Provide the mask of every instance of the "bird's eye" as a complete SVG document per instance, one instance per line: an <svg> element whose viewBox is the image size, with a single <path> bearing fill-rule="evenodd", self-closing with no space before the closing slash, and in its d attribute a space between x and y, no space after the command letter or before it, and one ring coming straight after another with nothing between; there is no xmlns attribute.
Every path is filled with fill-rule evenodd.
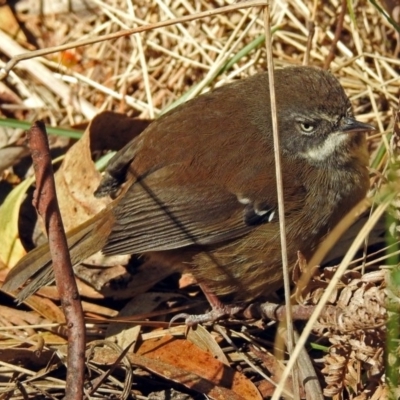
<svg viewBox="0 0 400 400"><path fill-rule="evenodd" d="M315 127L313 124L307 122L303 122L301 123L300 124L301 130L305 133L310 133L314 131Z"/></svg>

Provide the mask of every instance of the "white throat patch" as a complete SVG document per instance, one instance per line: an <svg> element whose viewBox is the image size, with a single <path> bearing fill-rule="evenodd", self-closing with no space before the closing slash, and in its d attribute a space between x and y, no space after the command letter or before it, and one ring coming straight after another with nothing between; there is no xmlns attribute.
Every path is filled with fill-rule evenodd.
<svg viewBox="0 0 400 400"><path fill-rule="evenodd" d="M349 137L349 133L338 132L336 133L331 133L327 138L321 145L314 147L310 149L306 152L300 153L303 157L311 161L319 161L319 162L327 160Z"/></svg>

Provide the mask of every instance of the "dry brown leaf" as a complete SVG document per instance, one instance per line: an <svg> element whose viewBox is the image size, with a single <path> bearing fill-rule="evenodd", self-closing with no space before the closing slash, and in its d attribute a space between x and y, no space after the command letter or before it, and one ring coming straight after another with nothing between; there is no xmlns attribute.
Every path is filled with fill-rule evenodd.
<svg viewBox="0 0 400 400"><path fill-rule="evenodd" d="M127 357L131 363L166 379L175 381L183 385L204 395L213 400L254 400L252 399L260 400L262 399L254 387L254 391L249 391L243 395L237 394L232 390L216 385L211 381L201 376L183 369L164 362L157 359L154 359L136 354L127 354ZM109 365L114 363L118 356L115 352L106 348L96 348L93 353L92 361L97 363Z"/></svg>
<svg viewBox="0 0 400 400"><path fill-rule="evenodd" d="M49 299L44 298L36 295L32 295L27 299L23 302L29 307L47 320L53 322L63 324L65 323L65 317L62 311L59 306L57 306L54 302Z"/></svg>
<svg viewBox="0 0 400 400"><path fill-rule="evenodd" d="M93 119L80 140L72 146L66 154L61 167L55 175L58 199L66 232L84 222L104 208L111 201L108 197L97 199L93 194L100 182L101 175L96 169L92 159L92 153L107 150L118 150L131 139L137 135L148 125L149 121L135 120L124 115L110 112L103 112Z"/></svg>
<svg viewBox="0 0 400 400"><path fill-rule="evenodd" d="M252 382L243 375L220 362L210 353L202 350L193 344L186 340L176 339L171 336L166 336L160 339L144 341L136 353L150 359L156 360L185 372L183 376L175 376L173 379L192 389L198 390L198 378L199 376L207 382L207 386L218 388L225 388L230 390L238 396L248 400L257 399L261 399L260 394ZM206 390L202 392L213 398ZM171 372L164 371L168 376Z"/></svg>
<svg viewBox="0 0 400 400"><path fill-rule="evenodd" d="M231 366L227 358L221 348L218 344L214 336L213 336L201 325L197 325L196 329L190 328L187 334L186 339L191 342L202 350L209 352L213 355L213 357L223 363L227 366Z"/></svg>

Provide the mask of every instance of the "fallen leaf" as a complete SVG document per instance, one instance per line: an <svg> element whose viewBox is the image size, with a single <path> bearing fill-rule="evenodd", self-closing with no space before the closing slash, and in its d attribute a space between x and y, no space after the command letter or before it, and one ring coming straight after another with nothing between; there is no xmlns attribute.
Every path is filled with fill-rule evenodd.
<svg viewBox="0 0 400 400"><path fill-rule="evenodd" d="M234 381L238 384L240 380L247 381L248 391L243 390L238 393L231 389L223 387L204 377L180 367L169 364L159 358L153 358L149 357L150 353L145 356L128 353L126 356L132 364L154 373L166 379L172 380L200 393L205 394L209 399L216 400L261 400L262 398L253 384L242 375L231 369L227 370L227 367L220 363L221 370L221 374L226 373L225 378L228 381ZM110 365L114 363L118 356L116 352L106 348L96 348L93 353L92 361L104 365ZM182 364L189 360L182 355ZM234 389L238 389L241 385L236 385ZM202 369L207 370L207 363ZM174 351L179 353L179 348Z"/></svg>
<svg viewBox="0 0 400 400"><path fill-rule="evenodd" d="M22 244L19 235L18 222L20 206L24 199L28 188L33 183L34 179L30 178L22 182L12 190L10 194L6 198L0 208L0 237L3 239L0 247L0 256L1 264L9 268L13 267L26 252Z"/></svg>
<svg viewBox="0 0 400 400"><path fill-rule="evenodd" d="M137 354L164 364L157 371L166 377L184 385L189 388L193 389L205 394L211 398L222 398L217 395L210 394L210 391L220 389L228 390L240 398L249 400L262 398L254 384L243 375L215 359L214 355L207 351L204 351L192 343L187 340L181 339L177 339L171 336L164 336L163 338L150 340L143 342L137 352ZM232 397L221 397L231 399ZM202 389L198 390L201 385Z"/></svg>

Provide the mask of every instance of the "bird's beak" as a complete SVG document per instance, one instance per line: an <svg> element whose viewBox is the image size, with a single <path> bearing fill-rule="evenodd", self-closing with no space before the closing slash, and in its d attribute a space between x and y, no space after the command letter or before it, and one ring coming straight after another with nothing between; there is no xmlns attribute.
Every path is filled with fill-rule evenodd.
<svg viewBox="0 0 400 400"><path fill-rule="evenodd" d="M372 131L376 130L376 128L369 124L360 122L355 119L351 117L346 117L342 122L340 129L342 131L347 133Z"/></svg>

